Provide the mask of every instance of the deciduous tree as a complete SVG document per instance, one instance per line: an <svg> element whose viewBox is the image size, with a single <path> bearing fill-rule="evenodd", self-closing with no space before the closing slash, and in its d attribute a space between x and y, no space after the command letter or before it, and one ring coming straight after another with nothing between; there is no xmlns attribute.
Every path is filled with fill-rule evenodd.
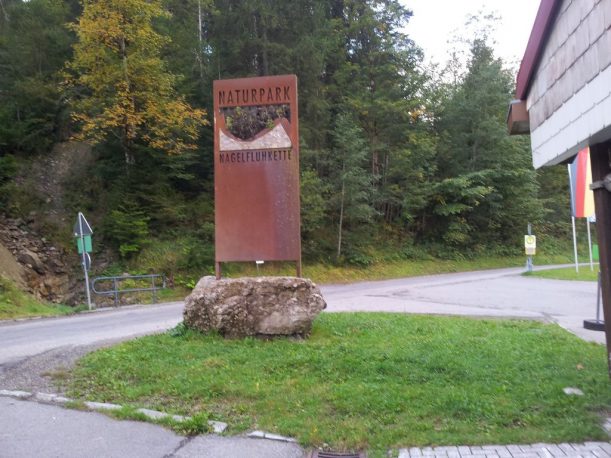
<svg viewBox="0 0 611 458"><path fill-rule="evenodd" d="M74 56L68 67L71 73L67 81L72 88L71 99L73 110L72 116L80 128L79 137L96 144L111 135L119 138L127 164L135 162L134 143L142 143L169 154L175 154L194 148L200 127L206 124L205 110L193 108L175 90L176 76L169 72L161 57L161 51L168 39L156 31L153 25L154 20L168 16L160 0L83 0L83 13L78 22L70 27L77 33L78 41L74 47Z"/></svg>

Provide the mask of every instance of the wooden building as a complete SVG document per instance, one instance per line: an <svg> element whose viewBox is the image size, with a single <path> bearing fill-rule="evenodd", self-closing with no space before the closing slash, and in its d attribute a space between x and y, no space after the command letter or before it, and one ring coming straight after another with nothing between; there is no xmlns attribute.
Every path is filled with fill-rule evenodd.
<svg viewBox="0 0 611 458"><path fill-rule="evenodd" d="M511 134L530 134L534 168L564 163L571 160L580 149L589 146L599 242L607 350L609 357L609 373L611 377L611 237L611 0L541 0L538 12L517 78L516 98L509 107L508 127Z"/></svg>

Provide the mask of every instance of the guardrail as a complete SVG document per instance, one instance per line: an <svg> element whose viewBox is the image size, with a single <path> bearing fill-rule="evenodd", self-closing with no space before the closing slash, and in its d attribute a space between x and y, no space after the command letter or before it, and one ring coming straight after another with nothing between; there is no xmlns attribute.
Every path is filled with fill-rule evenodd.
<svg viewBox="0 0 611 458"><path fill-rule="evenodd" d="M151 292L153 303L157 303L157 291L166 288L166 279L164 275L158 274L149 274L147 275L125 275L119 276L97 277L91 281L91 289L96 295L114 296L114 304L116 308L119 304L119 294L134 292ZM120 288L122 282L128 280L147 280L150 279L150 286L142 287L130 287L123 289ZM104 282L112 282L112 289L100 290L96 290L96 284ZM156 283L156 280L160 280L161 284Z"/></svg>

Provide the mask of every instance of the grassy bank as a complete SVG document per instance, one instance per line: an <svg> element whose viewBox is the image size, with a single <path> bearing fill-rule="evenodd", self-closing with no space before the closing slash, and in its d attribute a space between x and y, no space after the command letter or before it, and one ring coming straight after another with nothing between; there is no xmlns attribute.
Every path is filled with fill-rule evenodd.
<svg viewBox="0 0 611 458"><path fill-rule="evenodd" d="M522 256L514 257L491 256L468 259L458 259L454 260L438 259L387 261L376 262L364 267L360 267L345 265L340 266L327 263L303 263L303 275L317 283L344 283L369 280L377 280L456 272L481 270L508 267L520 267L525 265L526 258ZM258 268L252 263L231 263L224 265L224 275L231 277L266 275L272 276L279 275L295 275L295 263L282 263L268 262ZM550 255L537 258L536 265L559 264L570 262L570 257L563 255Z"/></svg>
<svg viewBox="0 0 611 458"><path fill-rule="evenodd" d="M595 265L594 270L590 270L589 264L588 266L579 266L579 272L576 272L575 267L538 271L534 271L529 273L525 273L524 275L549 279L579 281L597 281L599 269L597 264Z"/></svg>
<svg viewBox="0 0 611 458"><path fill-rule="evenodd" d="M230 340L185 330L140 339L87 355L70 376L68 393L73 397L164 410L179 414L206 415L229 423L231 434L251 429L261 429L298 438L306 447L328 444L335 449L365 448L381 451L391 447L418 445L556 442L607 439L600 425L600 415L611 411L611 396L603 346L586 343L556 326L532 322L470 320L459 318L424 317L377 313L373 314L323 314L316 320L311 337L306 340L279 339L268 341L254 339ZM585 396L566 396L563 387L580 387Z"/></svg>
<svg viewBox="0 0 611 458"><path fill-rule="evenodd" d="M12 282L0 276L0 320L13 319L26 317L64 315L74 313L75 309L67 306L47 303L39 301L32 296L19 290Z"/></svg>

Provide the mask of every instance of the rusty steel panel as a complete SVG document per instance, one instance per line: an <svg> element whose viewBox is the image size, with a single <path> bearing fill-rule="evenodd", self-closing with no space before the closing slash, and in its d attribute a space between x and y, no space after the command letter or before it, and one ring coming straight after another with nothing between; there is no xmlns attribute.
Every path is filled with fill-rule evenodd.
<svg viewBox="0 0 611 458"><path fill-rule="evenodd" d="M275 76L214 81L214 136L215 196L215 256L217 264L217 276L220 262L235 261L278 260L297 261L299 270L301 257L300 221L299 149L297 91L297 79L295 75Z"/></svg>

